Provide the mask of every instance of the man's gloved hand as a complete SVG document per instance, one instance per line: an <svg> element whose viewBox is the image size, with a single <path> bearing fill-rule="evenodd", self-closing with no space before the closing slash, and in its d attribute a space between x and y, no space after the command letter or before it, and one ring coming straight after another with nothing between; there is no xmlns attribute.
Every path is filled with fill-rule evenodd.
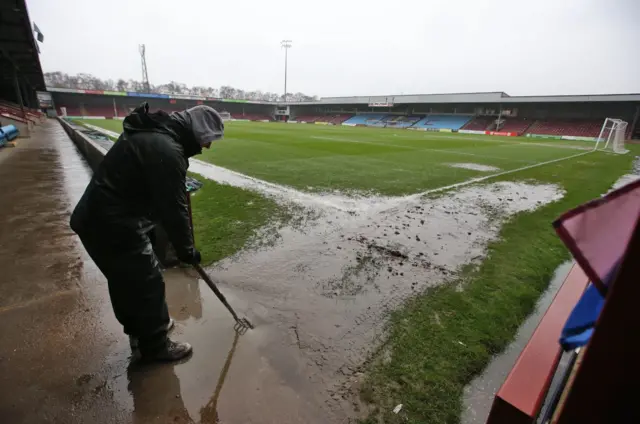
<svg viewBox="0 0 640 424"><path fill-rule="evenodd" d="M180 261L184 263L186 263L192 265L200 264L201 262L201 255L199 251L197 249L193 248L191 250L189 254L179 257Z"/></svg>

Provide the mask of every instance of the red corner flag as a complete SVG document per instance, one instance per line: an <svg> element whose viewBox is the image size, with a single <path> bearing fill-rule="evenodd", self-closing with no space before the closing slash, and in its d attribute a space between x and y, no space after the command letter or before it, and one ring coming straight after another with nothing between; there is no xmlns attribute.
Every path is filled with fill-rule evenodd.
<svg viewBox="0 0 640 424"><path fill-rule="evenodd" d="M632 234L637 225L640 225L640 179L597 199L589 202L565 213L553 223L557 233L591 281L603 295L608 288L604 282L607 275L621 259L625 253Z"/></svg>

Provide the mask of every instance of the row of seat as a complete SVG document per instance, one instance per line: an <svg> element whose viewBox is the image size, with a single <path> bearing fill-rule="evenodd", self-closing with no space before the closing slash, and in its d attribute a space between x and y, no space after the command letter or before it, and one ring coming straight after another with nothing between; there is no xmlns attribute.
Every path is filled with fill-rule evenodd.
<svg viewBox="0 0 640 424"><path fill-rule="evenodd" d="M555 135L560 136L565 135L570 136L593 137L597 137L601 130L604 120L539 120L532 124L528 129L528 133L534 134Z"/></svg>
<svg viewBox="0 0 640 424"><path fill-rule="evenodd" d="M475 130L479 131L494 130L504 132L511 132L520 135L527 133L531 134L552 135L560 136L564 135L569 136L594 137L598 137L604 121L603 119L551 119L537 120L525 118L513 117L501 118L500 125L496 125L497 118L494 116L478 116L464 126L462 129L467 130Z"/></svg>
<svg viewBox="0 0 640 424"><path fill-rule="evenodd" d="M339 125L353 116L352 114L333 114L331 115L298 115L290 119L300 122L314 123L317 122L328 123L336 125Z"/></svg>
<svg viewBox="0 0 640 424"><path fill-rule="evenodd" d="M231 113L232 118L234 119L238 119L256 121L273 120L268 115L258 114L251 114L235 113Z"/></svg>
<svg viewBox="0 0 640 424"><path fill-rule="evenodd" d="M483 131L487 130L490 125L495 121L495 117L485 116L478 116L465 124L462 129L473 131Z"/></svg>
<svg viewBox="0 0 640 424"><path fill-rule="evenodd" d="M4 100L0 100L0 126L13 125L18 131L21 137L28 137L33 127L43 122L46 118L45 114L40 111L41 110L26 107L22 107L17 104Z"/></svg>
<svg viewBox="0 0 640 424"><path fill-rule="evenodd" d="M515 133L519 135L523 134L527 131L534 121L526 118L504 118L504 119L500 126L496 130L498 131Z"/></svg>
<svg viewBox="0 0 640 424"><path fill-rule="evenodd" d="M443 129L459 130L473 117L469 115L428 115L416 123L413 127L418 128L438 130Z"/></svg>
<svg viewBox="0 0 640 424"><path fill-rule="evenodd" d="M436 130L445 129L458 130L473 117L470 115L456 115L432 114L425 116L403 116L383 114L363 114L354 116L343 122L348 125L358 125L396 127L407 128L407 127Z"/></svg>

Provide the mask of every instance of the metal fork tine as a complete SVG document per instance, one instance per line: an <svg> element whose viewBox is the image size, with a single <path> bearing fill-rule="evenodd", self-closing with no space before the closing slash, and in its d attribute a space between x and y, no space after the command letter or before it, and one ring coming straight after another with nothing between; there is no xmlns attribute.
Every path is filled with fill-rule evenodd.
<svg viewBox="0 0 640 424"><path fill-rule="evenodd" d="M247 318L239 318L233 309L228 303L226 299L216 286L209 275L204 271L200 265L197 264L193 266L196 270L218 298L228 310L232 315L236 323L234 326L234 330L240 334L244 334L249 329L254 329L253 325L249 322Z"/></svg>

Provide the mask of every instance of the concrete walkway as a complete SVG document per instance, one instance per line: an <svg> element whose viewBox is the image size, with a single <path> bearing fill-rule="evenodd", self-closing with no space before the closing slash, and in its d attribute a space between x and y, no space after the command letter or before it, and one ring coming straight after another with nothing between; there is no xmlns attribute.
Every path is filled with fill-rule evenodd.
<svg viewBox="0 0 640 424"><path fill-rule="evenodd" d="M167 272L167 297L171 314L178 321L173 337L193 343L195 355L183 364L141 367L131 363L128 342L112 313L105 280L88 257L68 225L69 216L90 178L90 170L57 122L49 121L36 129L30 140L19 140L17 147L0 150L0 385L0 422L15 423L59 422L64 423L321 423L346 421L340 411L327 409L323 385L308 366L294 342L277 325L264 322L255 330L239 338L233 332L231 319L203 283L182 269ZM244 313L250 309L248 304L223 287L230 301Z"/></svg>

